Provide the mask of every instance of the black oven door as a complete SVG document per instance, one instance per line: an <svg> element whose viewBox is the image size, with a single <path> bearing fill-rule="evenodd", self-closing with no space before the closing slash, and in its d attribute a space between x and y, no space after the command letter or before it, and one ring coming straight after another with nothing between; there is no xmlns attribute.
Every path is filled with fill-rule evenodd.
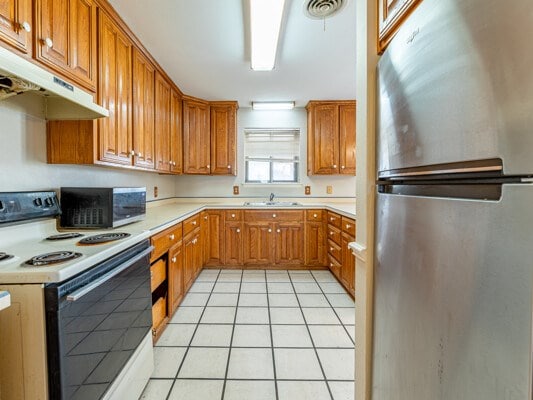
<svg viewBox="0 0 533 400"><path fill-rule="evenodd" d="M67 399L91 400L100 399L105 393L151 328L152 323L149 256L152 249L148 241L144 241L65 282L47 285L45 290L49 387L50 400Z"/></svg>

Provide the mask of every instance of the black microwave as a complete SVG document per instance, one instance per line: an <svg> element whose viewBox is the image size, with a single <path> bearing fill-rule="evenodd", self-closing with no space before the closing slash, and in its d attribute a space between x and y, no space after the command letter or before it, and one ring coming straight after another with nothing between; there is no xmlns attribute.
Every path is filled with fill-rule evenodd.
<svg viewBox="0 0 533 400"><path fill-rule="evenodd" d="M60 203L62 211L60 222L61 227L92 228L113 228L144 219L146 211L146 188L137 187L133 188L116 187L112 188L97 188L63 187L60 191Z"/></svg>

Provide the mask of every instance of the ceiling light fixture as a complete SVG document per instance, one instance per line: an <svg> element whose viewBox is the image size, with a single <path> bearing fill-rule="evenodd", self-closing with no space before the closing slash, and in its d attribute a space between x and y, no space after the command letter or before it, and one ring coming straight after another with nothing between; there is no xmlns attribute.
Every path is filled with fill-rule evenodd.
<svg viewBox="0 0 533 400"><path fill-rule="evenodd" d="M295 101L285 101L281 102L252 102L252 109L255 110L291 110L293 109L295 105Z"/></svg>
<svg viewBox="0 0 533 400"><path fill-rule="evenodd" d="M278 41L280 32L285 0L250 0L251 49L251 68L256 71L271 71L274 67Z"/></svg>

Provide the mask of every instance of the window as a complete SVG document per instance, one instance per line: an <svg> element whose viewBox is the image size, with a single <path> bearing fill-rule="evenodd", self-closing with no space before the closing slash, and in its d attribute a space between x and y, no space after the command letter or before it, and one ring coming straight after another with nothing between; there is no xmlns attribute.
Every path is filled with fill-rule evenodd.
<svg viewBox="0 0 533 400"><path fill-rule="evenodd" d="M244 147L245 159L245 183L295 183L299 181L299 145L300 133L299 129L245 129L244 133L245 139Z"/></svg>

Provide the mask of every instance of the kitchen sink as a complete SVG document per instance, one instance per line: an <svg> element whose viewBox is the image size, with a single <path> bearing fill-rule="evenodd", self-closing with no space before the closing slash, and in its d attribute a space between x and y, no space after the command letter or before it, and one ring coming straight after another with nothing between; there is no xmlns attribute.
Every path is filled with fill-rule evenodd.
<svg viewBox="0 0 533 400"><path fill-rule="evenodd" d="M301 206L302 204L297 202L293 202L273 201L262 201L258 202L244 202L244 206L261 207L284 207Z"/></svg>

